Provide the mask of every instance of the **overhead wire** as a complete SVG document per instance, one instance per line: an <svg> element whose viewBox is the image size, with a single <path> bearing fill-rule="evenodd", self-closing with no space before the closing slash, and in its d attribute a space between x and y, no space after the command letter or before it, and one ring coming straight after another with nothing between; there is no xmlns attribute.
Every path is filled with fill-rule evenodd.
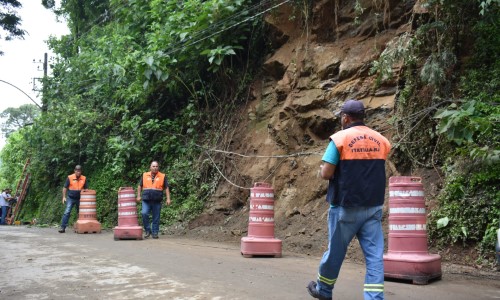
<svg viewBox="0 0 500 300"><path fill-rule="evenodd" d="M254 5L228 17L229 18L224 18L206 27L206 28L195 31L191 34L187 40L179 41L171 45L171 49L164 55L169 55L185 49L188 47L210 38L216 35L226 31L246 22L250 21L263 14L292 0L285 0L279 3L242 20L236 23L232 23L230 22L236 20L240 17L251 13L255 10L268 5L276 0L265 0ZM105 11L95 19L93 23L98 22L93 26L100 25L109 19L104 17L109 17L108 11ZM89 82L96 80L97 79L87 79L76 82L65 82L66 85L71 84ZM79 36L86 36L94 27L90 27L89 29ZM207 32L213 32L211 35L205 36ZM82 86L81 91L86 90ZM205 37L198 38L202 36Z"/></svg>
<svg viewBox="0 0 500 300"><path fill-rule="evenodd" d="M207 32L211 32L213 28L215 31L219 25L227 25L230 23L228 21L236 18L242 15L243 13L236 14L236 16L221 20L213 25L208 26L207 28L194 33L188 40L178 42L173 45L173 49L167 52L166 55L169 55L185 48L193 45L210 38L216 35L233 28L241 24L249 21L254 19L259 16L284 4L292 0L285 0L263 11L257 13L238 22L218 30L209 35L191 42L188 41L195 39L196 37L204 35ZM250 11L257 7L263 6L263 4L259 4L245 11L246 12ZM263 3L267 4L274 1L272 0L267 0Z"/></svg>

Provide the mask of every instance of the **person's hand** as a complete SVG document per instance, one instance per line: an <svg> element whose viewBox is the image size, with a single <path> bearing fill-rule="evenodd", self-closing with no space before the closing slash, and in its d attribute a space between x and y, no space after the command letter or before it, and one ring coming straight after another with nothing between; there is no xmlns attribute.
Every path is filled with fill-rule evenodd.
<svg viewBox="0 0 500 300"><path fill-rule="evenodd" d="M166 202L167 206L171 204L171 200L169 199L168 198Z"/></svg>
<svg viewBox="0 0 500 300"><path fill-rule="evenodd" d="M66 201L66 197L63 197L62 200L62 204L65 204Z"/></svg>
<svg viewBox="0 0 500 300"><path fill-rule="evenodd" d="M136 202L140 202L141 201L141 197L137 197L136 200Z"/></svg>

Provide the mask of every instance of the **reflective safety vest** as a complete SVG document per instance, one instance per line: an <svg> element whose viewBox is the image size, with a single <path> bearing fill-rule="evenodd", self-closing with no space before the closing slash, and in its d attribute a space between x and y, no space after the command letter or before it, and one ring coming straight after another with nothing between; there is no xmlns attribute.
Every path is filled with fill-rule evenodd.
<svg viewBox="0 0 500 300"><path fill-rule="evenodd" d="M335 169L333 178L329 181L329 185L327 193L327 201L334 205L349 207L368 206L375 206L382 205L384 200L386 182L385 165L385 161L390 151L391 146L388 140L379 133L367 127L362 123L354 123L348 128L334 134L330 138L334 143L340 154L340 159Z"/></svg>
<svg viewBox="0 0 500 300"><path fill-rule="evenodd" d="M80 199L80 191L86 187L86 178L84 175L80 175L78 179L75 174L72 174L68 176L69 185L67 189L68 189L68 194L67 196L74 199Z"/></svg>
<svg viewBox="0 0 500 300"><path fill-rule="evenodd" d="M166 187L164 185L166 175L164 173L158 172L154 178L152 177L151 172L144 172L143 175L142 181L143 193L142 197L144 201L161 201L163 198L163 191Z"/></svg>

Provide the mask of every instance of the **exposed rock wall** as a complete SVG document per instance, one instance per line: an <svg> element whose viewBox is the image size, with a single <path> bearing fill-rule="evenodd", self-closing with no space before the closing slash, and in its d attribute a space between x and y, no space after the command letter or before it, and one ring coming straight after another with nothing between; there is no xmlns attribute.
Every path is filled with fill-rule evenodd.
<svg viewBox="0 0 500 300"><path fill-rule="evenodd" d="M355 1L324 0L312 2L310 7L283 6L265 18L269 28L270 43L275 49L262 66L262 75L252 84L252 101L241 110L241 118L229 151L250 156L280 156L270 157L229 158L231 167L224 169L226 178L247 189L238 188L222 179L216 193L204 214L189 225L191 230L211 231L215 228L229 238L238 239L245 234L248 223L248 205L249 189L253 183L262 181L271 182L275 191L275 212L276 236L284 240L284 250L296 250L310 253L323 251L326 240L326 215L328 204L324 201L327 183L318 177L319 165L330 135L339 129L340 123L335 113L344 101L351 98L362 100L367 108L367 124L391 138L391 127L389 120L396 104L397 84L395 80L380 86L375 85L376 76L369 73L372 63L392 41L411 28L411 19L416 1L364 0ZM387 168L389 176L394 175L396 170L389 160ZM299 12L306 10L312 12L306 17ZM355 8L357 2L363 9ZM220 225L208 229L212 225Z"/></svg>

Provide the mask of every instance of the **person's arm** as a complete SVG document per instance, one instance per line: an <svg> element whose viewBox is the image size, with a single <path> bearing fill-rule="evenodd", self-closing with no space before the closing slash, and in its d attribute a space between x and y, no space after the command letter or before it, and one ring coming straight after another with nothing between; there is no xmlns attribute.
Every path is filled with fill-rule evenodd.
<svg viewBox="0 0 500 300"><path fill-rule="evenodd" d="M171 204L171 201L169 187L167 175L165 175L164 180L164 184L166 196L166 204L169 205Z"/></svg>
<svg viewBox="0 0 500 300"><path fill-rule="evenodd" d="M323 179L328 180L332 179L335 171L336 165L331 164L326 162L323 162L320 166L321 170L320 174Z"/></svg>
<svg viewBox="0 0 500 300"><path fill-rule="evenodd" d="M339 161L340 157L340 156L339 152L334 142L330 141L328 146L322 159L322 163L320 166L320 175L323 179L328 180L332 179L334 175L336 167Z"/></svg>
<svg viewBox="0 0 500 300"><path fill-rule="evenodd" d="M166 189L165 188L166 196L167 200L166 198L166 204L169 205L171 204L171 200L170 195L169 188L168 185Z"/></svg>
<svg viewBox="0 0 500 300"><path fill-rule="evenodd" d="M67 178L64 186L62 192L62 196L63 196L62 201L63 205L66 201L66 196L67 190L69 186L69 178Z"/></svg>
<svg viewBox="0 0 500 300"><path fill-rule="evenodd" d="M136 202L140 202L141 201L142 185L143 184L142 181L142 176L141 178L138 185L137 190L137 195Z"/></svg>
<svg viewBox="0 0 500 300"><path fill-rule="evenodd" d="M62 203L64 204L66 201L66 196L67 188L65 187L63 187L62 194Z"/></svg>

